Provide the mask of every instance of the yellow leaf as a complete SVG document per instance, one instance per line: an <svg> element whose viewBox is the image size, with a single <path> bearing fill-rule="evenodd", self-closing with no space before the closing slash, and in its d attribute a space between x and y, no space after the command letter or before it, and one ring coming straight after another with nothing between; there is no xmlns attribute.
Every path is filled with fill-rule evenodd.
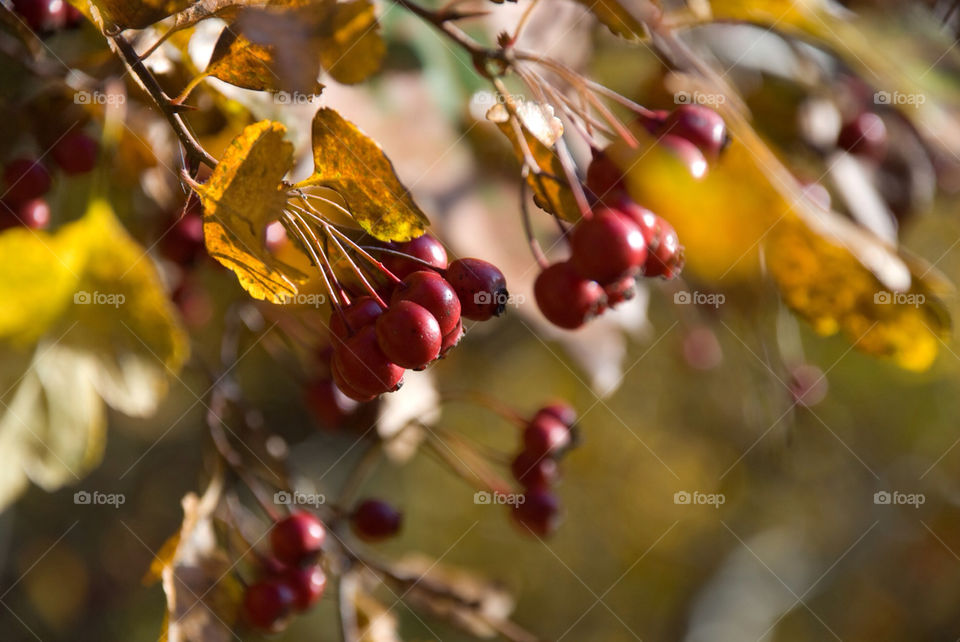
<svg viewBox="0 0 960 642"><path fill-rule="evenodd" d="M336 4L332 17L326 24L326 32L321 41L321 65L337 81L346 84L353 84L361 82L379 70L386 51L386 46L379 32L379 26L374 10L374 4L369 0L355 0Z"/></svg>
<svg viewBox="0 0 960 642"><path fill-rule="evenodd" d="M313 148L315 167L314 174L296 187L323 186L336 190L344 200L348 209L363 229L380 240L404 241L421 235L429 222L396 175L392 164L378 144L331 108L321 108L313 120Z"/></svg>
<svg viewBox="0 0 960 642"><path fill-rule="evenodd" d="M617 0L576 0L584 5L595 15L597 19L615 34L628 39L639 39L646 36L646 28Z"/></svg>
<svg viewBox="0 0 960 642"><path fill-rule="evenodd" d="M254 298L280 303L297 292L297 285L306 279L302 273L276 259L264 246L264 231L266 226L280 217L287 199L286 186L281 180L293 164L293 145L284 140L285 127L277 122L261 121L245 128L230 145L207 182L195 188L200 196L204 211L204 235L208 252L222 264L235 272L242 286Z"/></svg>
<svg viewBox="0 0 960 642"><path fill-rule="evenodd" d="M123 29L142 29L179 11L192 4L193 0L92 0L92 4L97 7L106 26L115 25Z"/></svg>

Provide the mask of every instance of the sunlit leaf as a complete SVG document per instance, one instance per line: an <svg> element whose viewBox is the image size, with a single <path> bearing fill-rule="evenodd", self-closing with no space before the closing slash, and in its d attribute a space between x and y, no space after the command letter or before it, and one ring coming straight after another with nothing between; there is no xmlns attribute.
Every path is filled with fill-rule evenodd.
<svg viewBox="0 0 960 642"><path fill-rule="evenodd" d="M177 12L189 6L193 0L92 0L93 5L97 7L105 25L115 25L124 29L139 29L144 28Z"/></svg>
<svg viewBox="0 0 960 642"><path fill-rule="evenodd" d="M196 188L203 204L204 235L208 252L221 263L235 272L242 286L255 298L280 303L286 298L297 293L297 284L306 279L302 273L276 259L264 246L264 231L266 226L280 217L287 199L282 179L293 164L293 145L284 140L285 127L276 122L262 121L247 127L230 145L208 181Z"/></svg>
<svg viewBox="0 0 960 642"><path fill-rule="evenodd" d="M324 69L337 81L346 84L355 84L363 81L379 69L386 51L386 46L380 34L373 3L368 0L354 0L336 4L331 18L325 24L325 30L321 43L321 62Z"/></svg>
<svg viewBox="0 0 960 642"><path fill-rule="evenodd" d="M315 167L314 174L298 186L321 185L336 190L346 202L347 208L365 231L382 240L407 240L420 236L428 224L428 220L397 176L392 164L378 144L331 108L321 108L313 120L313 150Z"/></svg>
<svg viewBox="0 0 960 642"><path fill-rule="evenodd" d="M629 0L625 3L615 0L576 0L585 6L595 15L597 19L615 34L630 39L638 39L646 36L646 29L630 11L624 7L626 3L629 7Z"/></svg>

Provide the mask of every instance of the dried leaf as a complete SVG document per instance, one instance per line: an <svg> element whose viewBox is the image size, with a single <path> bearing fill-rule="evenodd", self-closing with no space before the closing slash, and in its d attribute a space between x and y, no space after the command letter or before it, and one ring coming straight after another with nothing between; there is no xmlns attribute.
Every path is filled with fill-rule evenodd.
<svg viewBox="0 0 960 642"><path fill-rule="evenodd" d="M622 37L634 40L646 37L647 33L646 29L638 19L617 0L576 0L581 4L585 5L596 17L602 23L613 33Z"/></svg>
<svg viewBox="0 0 960 642"><path fill-rule="evenodd" d="M320 60L323 67L339 83L352 84L362 82L379 70L386 51L386 45L379 31L379 25L371 0L354 0L336 4L331 18L325 24L324 34L321 40Z"/></svg>
<svg viewBox="0 0 960 642"><path fill-rule="evenodd" d="M398 178L392 164L378 144L331 108L321 108L313 120L313 150L315 166L314 174L296 187L323 186L336 190L344 200L356 221L369 233L379 239L403 241L420 236L428 224L428 220Z"/></svg>

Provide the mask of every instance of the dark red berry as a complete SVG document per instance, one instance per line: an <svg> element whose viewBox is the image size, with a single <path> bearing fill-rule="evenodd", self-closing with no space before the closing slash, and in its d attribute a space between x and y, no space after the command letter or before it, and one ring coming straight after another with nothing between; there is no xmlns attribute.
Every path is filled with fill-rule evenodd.
<svg viewBox="0 0 960 642"><path fill-rule="evenodd" d="M636 123L645 128L648 133L653 134L657 133L662 127L664 123L671 113L666 110L653 110L646 114L641 114L637 116Z"/></svg>
<svg viewBox="0 0 960 642"><path fill-rule="evenodd" d="M701 179L707 174L708 165L705 156L695 144L684 138L671 134L662 135L658 140L659 144L670 152L684 165L691 176L695 179Z"/></svg>
<svg viewBox="0 0 960 642"><path fill-rule="evenodd" d="M656 242L652 245L643 269L644 275L648 277L659 276L669 280L674 277L681 271L683 264L683 250L680 245L678 236L674 229L666 220L659 218L657 222L658 233Z"/></svg>
<svg viewBox="0 0 960 642"><path fill-rule="evenodd" d="M586 186L597 200L606 202L620 198L626 188L623 173L620 169L604 151L593 149L592 154L592 160L587 170L586 177Z"/></svg>
<svg viewBox="0 0 960 642"><path fill-rule="evenodd" d="M275 524L270 533L270 541L274 555L279 561L289 565L297 565L319 553L326 536L326 529L320 520L313 514L301 511L293 513Z"/></svg>
<svg viewBox="0 0 960 642"><path fill-rule="evenodd" d="M559 502L555 495L545 489L535 489L530 490L524 494L524 501L516 505L512 510L512 516L520 524L541 537L550 535L558 526L560 518L560 509Z"/></svg>
<svg viewBox="0 0 960 642"><path fill-rule="evenodd" d="M245 620L251 627L267 631L276 631L281 627L283 619L289 615L294 605L295 595L291 587L285 582L277 578L267 578L254 583L247 587L244 595L243 608L243 615Z"/></svg>
<svg viewBox="0 0 960 642"><path fill-rule="evenodd" d="M421 270L407 275L393 293L392 301L395 303L401 300L411 301L425 308L432 314L439 324L441 334L445 336L455 329L460 320L461 310L461 305L456 293L451 285L437 272Z"/></svg>
<svg viewBox="0 0 960 642"><path fill-rule="evenodd" d="M377 334L373 326L367 325L354 335L336 346L332 362L335 378L339 376L348 389L340 389L353 398L357 398L351 393L355 392L360 396L374 396L397 389L401 385L404 369L391 361L384 355L377 342ZM337 381L338 387L341 382Z"/></svg>
<svg viewBox="0 0 960 642"><path fill-rule="evenodd" d="M714 109L701 105L692 104L680 106L667 117L661 129L661 133L678 136L692 142L707 158L716 159L728 141L726 126L724 120Z"/></svg>
<svg viewBox="0 0 960 642"><path fill-rule="evenodd" d="M375 394L364 394L354 388L341 373L335 363L331 363L331 371L335 385L341 393L350 399L359 403L364 403L372 401L379 395Z"/></svg>
<svg viewBox="0 0 960 642"><path fill-rule="evenodd" d="M445 276L456 292L461 304L461 315L467 319L483 321L502 314L506 305L508 294L504 275L496 266L483 260L472 258L455 260L446 270Z"/></svg>
<svg viewBox="0 0 960 642"><path fill-rule="evenodd" d="M24 158L19 158L7 163L4 172L4 178L6 189L3 198L12 204L18 204L44 195L50 190L51 180L49 173L40 162Z"/></svg>
<svg viewBox="0 0 960 642"><path fill-rule="evenodd" d="M606 298L606 305L610 307L614 307L621 303L634 298L636 294L636 278L632 275L627 275L612 283L603 287Z"/></svg>
<svg viewBox="0 0 960 642"><path fill-rule="evenodd" d="M549 486L556 480L558 473L557 463L553 458L539 455L525 450L520 452L511 464L511 470L516 480L526 488L541 488Z"/></svg>
<svg viewBox="0 0 960 642"><path fill-rule="evenodd" d="M405 368L416 369L422 368L439 356L442 343L442 335L437 321L426 308L410 301L401 300L391 305L385 313L378 318L375 326L378 343L383 352L392 362Z"/></svg>
<svg viewBox="0 0 960 642"><path fill-rule="evenodd" d="M531 454L539 456L556 456L571 444L570 428L550 413L537 413L524 429L523 438L525 450Z"/></svg>
<svg viewBox="0 0 960 642"><path fill-rule="evenodd" d="M616 210L608 208L601 208L594 211L592 217L580 220L571 234L572 263L582 277L606 284L613 282L643 265L647 254L646 243L639 227L629 218Z"/></svg>
<svg viewBox="0 0 960 642"><path fill-rule="evenodd" d="M558 401L547 405L536 412L535 419L541 415L549 415L557 419L568 428L573 427L577 420L577 411L570 405L564 402Z"/></svg>
<svg viewBox="0 0 960 642"><path fill-rule="evenodd" d="M58 166L68 175L82 174L90 171L95 167L99 150L99 143L85 133L78 131L72 131L61 138L54 146L51 151L51 155Z"/></svg>
<svg viewBox="0 0 960 642"><path fill-rule="evenodd" d="M384 309L377 300L369 296L356 298L350 305L344 307L342 316L335 311L331 316L329 328L331 335L342 341L346 340L351 334L355 334L365 327L374 323L379 316L383 313Z"/></svg>
<svg viewBox="0 0 960 642"><path fill-rule="evenodd" d="M448 351L459 343L465 333L462 320L458 320L456 327L443 337L440 354L441 357Z"/></svg>
<svg viewBox="0 0 960 642"><path fill-rule="evenodd" d="M313 564L301 567L291 567L284 570L278 578L290 588L293 593L293 607L300 611L305 611L317 603L322 596L326 585L326 574L319 565Z"/></svg>
<svg viewBox="0 0 960 642"><path fill-rule="evenodd" d="M534 291L536 301L541 312L550 322L559 327L567 329L576 329L597 314L604 303L604 293L602 288L597 282L582 278L570 262L561 262L547 267L536 279Z"/></svg>
<svg viewBox="0 0 960 642"><path fill-rule="evenodd" d="M67 0L13 0L14 11L21 16L30 28L37 33L46 33L58 30L65 26L67 18Z"/></svg>
<svg viewBox="0 0 960 642"><path fill-rule="evenodd" d="M25 202L18 207L16 212L16 216L20 224L26 227L34 229L44 229L50 224L51 211L49 205L45 199L41 198L37 198Z"/></svg>
<svg viewBox="0 0 960 642"><path fill-rule="evenodd" d="M441 270L447 267L447 254L442 244L434 237L428 234L424 234L417 238L406 242L394 242L383 244L386 248L409 255L426 263L435 268ZM381 261L387 269L400 279L416 271L428 269L423 263L392 254L382 253Z"/></svg>
<svg viewBox="0 0 960 642"><path fill-rule="evenodd" d="M873 112L862 112L852 120L843 125L839 133L837 144L841 148L851 153L877 160L883 160L887 147L887 130L882 118Z"/></svg>
<svg viewBox="0 0 960 642"><path fill-rule="evenodd" d="M398 533L402 525L402 514L387 502L375 499L367 499L360 503L351 515L351 524L354 531L361 539L372 540L378 540L390 537Z"/></svg>
<svg viewBox="0 0 960 642"><path fill-rule="evenodd" d="M307 383L304 388L304 397L306 405L320 424L329 428L336 428L342 425L345 419L350 416L356 408L356 404L335 385L334 381L328 378L317 378Z"/></svg>
<svg viewBox="0 0 960 642"><path fill-rule="evenodd" d="M659 234L659 217L654 213L648 209L638 204L629 198L623 198L617 202L616 207L617 211L626 216L639 226L649 250L654 245Z"/></svg>
<svg viewBox="0 0 960 642"><path fill-rule="evenodd" d="M85 17L82 12L73 6L74 5L67 4L66 9L66 28L75 28L81 25Z"/></svg>
<svg viewBox="0 0 960 642"><path fill-rule="evenodd" d="M183 266L193 265L205 253L205 248L202 216L191 208L183 214L164 235L160 241L160 249L164 256L178 265Z"/></svg>

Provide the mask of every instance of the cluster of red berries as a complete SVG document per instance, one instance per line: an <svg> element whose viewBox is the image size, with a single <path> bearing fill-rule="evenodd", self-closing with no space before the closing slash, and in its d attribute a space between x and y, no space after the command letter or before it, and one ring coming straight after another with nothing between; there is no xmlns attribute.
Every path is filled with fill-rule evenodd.
<svg viewBox="0 0 960 642"><path fill-rule="evenodd" d="M5 164L3 173L4 189L0 203L0 230L20 225L36 229L46 228L50 222L50 207L44 197L50 190L53 180L49 169L38 158L18 157ZM96 164L99 148L98 143L83 132L75 131L64 135L51 149L49 154L58 169L69 176L89 172Z"/></svg>
<svg viewBox="0 0 960 642"><path fill-rule="evenodd" d="M384 267L397 279L385 289L380 300L370 296L360 296L331 317L330 329L334 345L331 367L334 382L345 395L357 401L370 401L380 394L398 389L406 369L422 369L456 345L464 334L462 318L483 321L502 313L506 296L506 282L501 271L488 262L470 258L456 260L448 265L446 253L439 241L427 234L412 241L389 245L390 254L384 261Z"/></svg>
<svg viewBox="0 0 960 642"><path fill-rule="evenodd" d="M83 14L65 0L13 0L13 11L20 16L31 30L40 35L50 34L66 28L77 28L83 20Z"/></svg>
<svg viewBox="0 0 960 642"><path fill-rule="evenodd" d="M523 501L514 503L512 515L518 523L540 536L547 536L556 529L560 518L560 506L558 497L550 490L559 477L558 461L575 443L575 424L577 417L576 411L566 403L553 403L538 410L524 427L520 452L511 463L511 473L524 489Z"/></svg>

